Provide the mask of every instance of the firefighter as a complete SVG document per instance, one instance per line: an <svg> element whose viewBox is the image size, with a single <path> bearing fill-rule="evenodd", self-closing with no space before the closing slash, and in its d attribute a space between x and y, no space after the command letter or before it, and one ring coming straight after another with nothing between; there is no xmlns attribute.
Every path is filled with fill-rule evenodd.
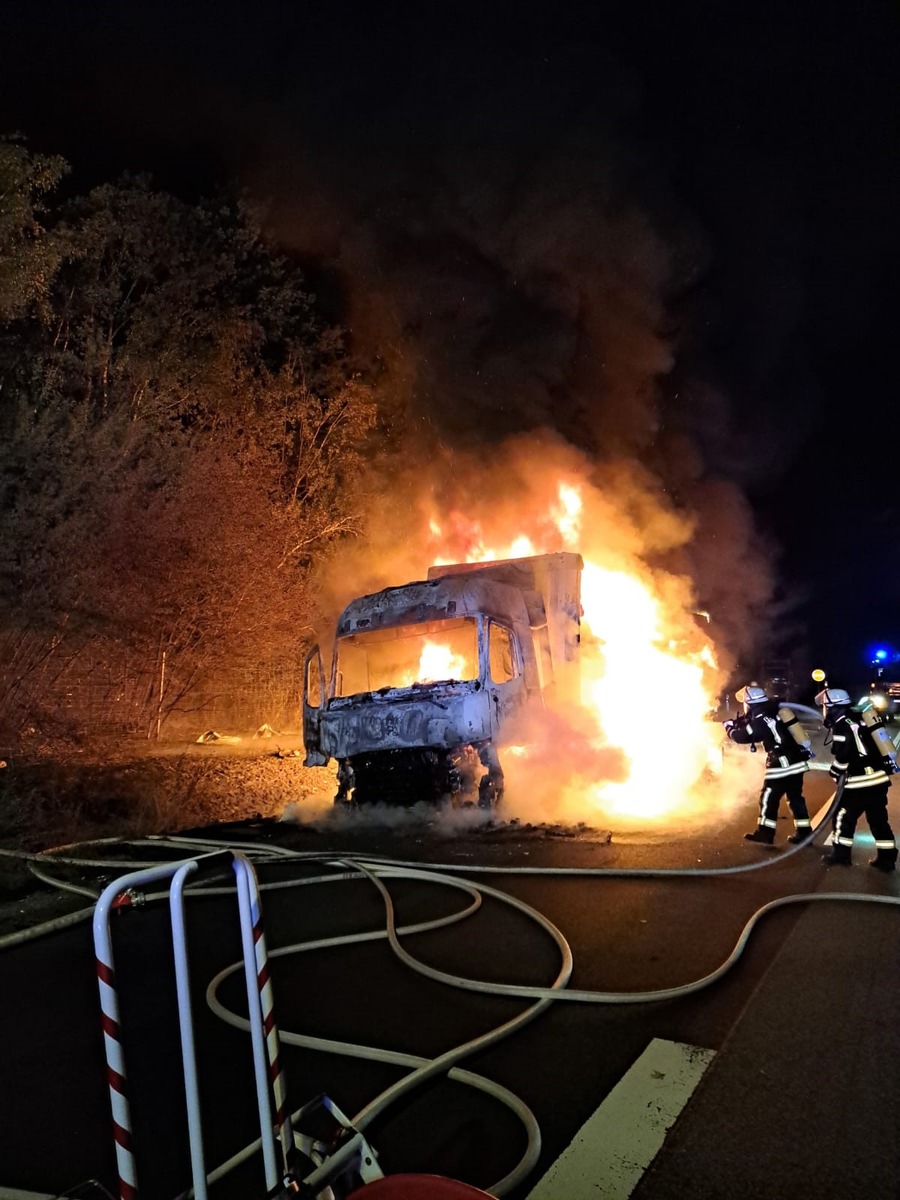
<svg viewBox="0 0 900 1200"><path fill-rule="evenodd" d="M852 711L849 694L843 689L826 687L816 697L816 703L822 707L824 725L832 732L833 760L829 773L839 786L839 803L833 818L833 845L830 853L822 858L827 865L851 865L851 849L858 819L863 813L875 840L876 856L869 865L885 872L894 872L898 854L895 838L887 814L887 799L891 781L889 776L894 767L890 759L879 751L866 726Z"/></svg>
<svg viewBox="0 0 900 1200"><path fill-rule="evenodd" d="M794 735L788 726L797 721L792 712L786 722L782 715L791 711L781 707L778 701L770 699L765 689L755 684L748 684L735 694L736 701L744 706L743 716L723 722L728 737L738 744L750 744L752 749L759 743L766 751L765 775L760 795L758 824L755 830L744 835L746 840L769 846L773 845L781 797L786 797L794 819L794 832L787 840L795 845L812 837L812 827L803 791L803 777L807 770L811 753Z"/></svg>

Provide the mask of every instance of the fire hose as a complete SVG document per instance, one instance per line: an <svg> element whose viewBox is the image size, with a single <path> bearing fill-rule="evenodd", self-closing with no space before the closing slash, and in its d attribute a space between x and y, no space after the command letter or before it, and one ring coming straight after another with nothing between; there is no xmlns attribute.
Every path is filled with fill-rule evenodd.
<svg viewBox="0 0 900 1200"><path fill-rule="evenodd" d="M495 888L456 877L459 873L627 878L693 878L740 874L772 866L809 846L838 808L840 787L808 840L772 858L738 866L705 868L572 868L500 867L406 862L374 856L351 856L304 852L253 842L235 842L227 844L271 863L321 862L328 872L310 877L261 884L262 891L344 881L366 880L380 893L386 921L381 930L289 945L270 951L270 958L382 938L387 939L394 955L409 969L437 982L473 992L534 1002L513 1019L433 1059L282 1030L280 1039L286 1044L405 1067L409 1073L372 1100L351 1120L361 1132L392 1104L427 1080L441 1074L492 1096L515 1112L525 1127L528 1145L518 1164L488 1190L499 1198L515 1188L532 1171L540 1152L540 1130L532 1113L523 1102L495 1082L459 1068L458 1062L516 1032L558 1000L597 1004L640 1004L683 998L720 980L740 958L756 925L771 911L796 903L831 901L899 904L898 898L855 893L805 893L779 897L760 907L746 922L729 956L712 972L686 984L644 992L601 992L567 988L573 969L573 954L563 934L535 908ZM561 964L553 984L543 987L495 983L449 974L427 964L407 951L400 938L462 921L479 909L484 894L514 908L539 925L556 944ZM46 871L49 865L133 869L136 861L88 857L82 850L99 845L194 851L223 847L216 839L168 835L130 843L112 837L98 842L69 845L35 854L0 849L0 855L20 858L37 878L60 889L97 899L98 890L61 879ZM468 906L448 916L397 929L392 896L384 880L408 879L437 883L469 894ZM91 917L94 905L1 938L0 951L56 931ZM207 1003L214 1014L235 1027L249 1029L249 1021L226 1008L218 998L218 988L242 964L237 962L222 970L207 986ZM259 1139L211 1172L207 1181L214 1182L259 1150ZM233 888L206 885L190 890L189 894L217 895L233 892ZM138 897L142 904L165 898L166 892ZM816 711L794 703L793 708L819 718Z"/></svg>
<svg viewBox="0 0 900 1200"><path fill-rule="evenodd" d="M385 910L385 928L371 932L280 947L270 952L273 957L385 937L394 953L407 968L446 985L478 993L533 1001L530 1007L513 1019L433 1059L285 1031L280 1036L288 1044L407 1067L410 1073L370 1101L351 1121L361 1132L402 1096L438 1074L490 1094L515 1112L525 1127L528 1145L518 1164L488 1191L499 1197L507 1194L533 1170L540 1150L540 1132L533 1114L520 1100L498 1084L460 1068L458 1062L516 1032L556 1001L601 1004L636 1004L678 999L698 991L720 980L740 958L756 925L770 912L794 903L833 901L898 904L898 898L855 893L803 893L776 898L754 912L744 926L729 957L713 971L699 979L673 987L637 993L589 991L567 988L573 965L572 952L563 934L536 909L494 887L457 878L457 874L522 874L625 878L691 878L734 874L764 869L806 848L831 818L840 796L836 793L807 843L755 863L729 867L701 868L572 868L496 867L449 864L429 865L365 856L353 857L295 851L256 843L234 843L269 861L322 863L329 872L311 877L261 884L262 891L339 881L366 880L379 891ZM406 950L400 938L464 920L479 908L483 894L515 908L542 927L557 946L562 964L551 986L540 987L489 982L449 974L424 963ZM468 893L471 902L458 912L428 922L397 929L391 894L384 880L407 879L437 883ZM26 859L39 879L64 889L94 896L90 888L68 884L43 869L54 862L82 866L134 866L134 859L111 864L111 860L78 856L76 845L29 856L8 850L0 853ZM0 939L0 951L91 917L93 906ZM227 1009L216 996L221 983L241 965L237 962L219 973L207 986L207 1001L212 1011L229 1024L247 1029L248 1021ZM117 844L183 850L221 848L221 841L199 838L159 837L143 842ZM257 1151L258 1142L248 1146L209 1175L212 1183ZM231 892L231 888L197 888L205 895ZM145 903L162 898L162 894L143 897Z"/></svg>

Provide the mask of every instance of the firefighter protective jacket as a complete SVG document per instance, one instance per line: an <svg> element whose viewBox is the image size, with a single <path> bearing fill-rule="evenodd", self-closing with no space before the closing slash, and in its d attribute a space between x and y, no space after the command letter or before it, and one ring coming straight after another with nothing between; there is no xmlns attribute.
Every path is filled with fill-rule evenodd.
<svg viewBox="0 0 900 1200"><path fill-rule="evenodd" d="M809 752L800 746L778 715L780 704L776 701L770 701L764 704L753 705L749 714L739 717L727 731L729 738L738 744L761 744L767 752L765 780L773 780L808 771Z"/></svg>
<svg viewBox="0 0 900 1200"><path fill-rule="evenodd" d="M830 770L831 777L838 780L845 775L844 789L854 789L878 786L891 782L881 754L874 745L866 728L850 714L846 713L835 720L832 726L833 745L832 749L833 761Z"/></svg>

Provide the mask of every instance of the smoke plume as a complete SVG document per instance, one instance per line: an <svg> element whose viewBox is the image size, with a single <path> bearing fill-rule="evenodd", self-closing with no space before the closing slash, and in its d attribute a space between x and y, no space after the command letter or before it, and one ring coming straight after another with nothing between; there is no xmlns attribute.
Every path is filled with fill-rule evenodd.
<svg viewBox="0 0 900 1200"><path fill-rule="evenodd" d="M592 76L574 48L548 65L537 56L498 66L496 55L470 56L462 91L453 62L428 59L430 107L415 104L424 83L414 70L378 101L378 136L367 141L348 127L340 156L321 158L300 138L292 156L270 147L270 165L258 166L257 186L275 195L269 218L278 239L319 268L323 292L340 308L363 362L377 362L383 424L367 485L370 520L364 537L344 547L323 573L326 645L336 612L354 595L425 577L431 562L469 559L479 536L502 545L525 533L540 551L578 548L612 569L629 571L649 581L685 634L692 610L709 611L721 682L755 648L772 590L771 554L754 529L748 504L734 485L710 473L690 432L697 408L685 402L699 335L687 323L692 294L707 267L708 247L630 128L639 100L633 82L614 70ZM553 503L560 476L577 483L585 499L580 546L562 545L554 531L535 527ZM422 132L415 154L402 154L393 137L406 120ZM599 765L589 750L584 774L614 779L618 768L611 759ZM436 518L443 533L439 549L431 529Z"/></svg>
<svg viewBox="0 0 900 1200"><path fill-rule="evenodd" d="M757 537L746 501L734 485L710 476L688 427L697 414L684 400L699 332L685 325L692 295L707 266L708 251L701 233L676 200L631 126L640 101L635 83L610 62L588 72L583 51L574 45L548 63L539 55L466 54L466 88L459 88L459 62L451 51L429 57L427 81L413 67L378 99L378 136L373 127L337 127L341 156L298 139L289 155L282 145L268 147L269 166L257 166L257 187L275 196L269 218L282 243L327 268L321 282L349 325L363 361L379 363L385 434L372 478L374 541L385 527L395 535L371 557L381 585L423 575L429 563L411 510L429 490L439 505L477 514L482 504L516 506L524 483L503 447L533 436L532 469L548 438L582 456L593 481L628 529L633 553L692 578L698 605L710 611L731 657L752 651L772 586L769 549ZM393 136L413 120L422 135L414 153L401 154Z"/></svg>

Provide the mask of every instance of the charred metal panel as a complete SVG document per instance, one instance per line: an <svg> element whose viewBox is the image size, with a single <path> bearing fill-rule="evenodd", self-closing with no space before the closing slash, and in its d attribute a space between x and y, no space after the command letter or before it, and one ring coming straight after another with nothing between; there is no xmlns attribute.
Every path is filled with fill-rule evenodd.
<svg viewBox="0 0 900 1200"><path fill-rule="evenodd" d="M535 659L531 633L532 613L527 602L529 597L517 587L495 579L477 570L391 588L352 601L341 615L337 628L337 638L371 630L402 626L462 616L488 616L500 620L515 631L522 653L526 686L530 692L540 693L541 680ZM332 676L331 695L335 694L335 680ZM534 599L540 606L540 597L535 595Z"/></svg>
<svg viewBox="0 0 900 1200"><path fill-rule="evenodd" d="M576 553L561 552L520 558L475 563L441 565L430 568L428 573L429 581L448 583L452 578L479 577L493 580L518 590L522 595L536 591L542 597L557 684L565 682L564 693L577 694L577 677L570 668L580 660L580 644L582 555ZM536 624L536 613L532 611L532 624Z"/></svg>
<svg viewBox="0 0 900 1200"><path fill-rule="evenodd" d="M321 717L321 742L324 752L336 758L345 758L375 750L408 749L427 747L447 748L482 740L491 735L491 721L488 695L478 682L461 684L419 685L414 689L391 689L331 700Z"/></svg>
<svg viewBox="0 0 900 1200"><path fill-rule="evenodd" d="M372 629L399 626L443 619L454 616L487 614L515 623L528 623L528 611L522 593L518 588L474 573L417 582L387 589L352 601L341 615L337 628L337 637Z"/></svg>
<svg viewBox="0 0 900 1200"><path fill-rule="evenodd" d="M425 683L340 696L338 682L338 654L334 653L328 697L319 714L321 752L343 761L375 753L427 749L440 751L499 738L503 726L523 703L543 703L542 689L553 685L558 691L577 660L580 636L580 581L583 562L578 554L563 553L496 562L432 567L427 580L408 583L353 600L342 613L337 626L337 638L468 617L478 618L479 657L478 680ZM520 673L497 683L491 677L486 637L491 620L508 630L515 643ZM535 651L536 638L543 652L540 670ZM351 678L349 690L359 684ZM363 680L370 685L377 677Z"/></svg>

